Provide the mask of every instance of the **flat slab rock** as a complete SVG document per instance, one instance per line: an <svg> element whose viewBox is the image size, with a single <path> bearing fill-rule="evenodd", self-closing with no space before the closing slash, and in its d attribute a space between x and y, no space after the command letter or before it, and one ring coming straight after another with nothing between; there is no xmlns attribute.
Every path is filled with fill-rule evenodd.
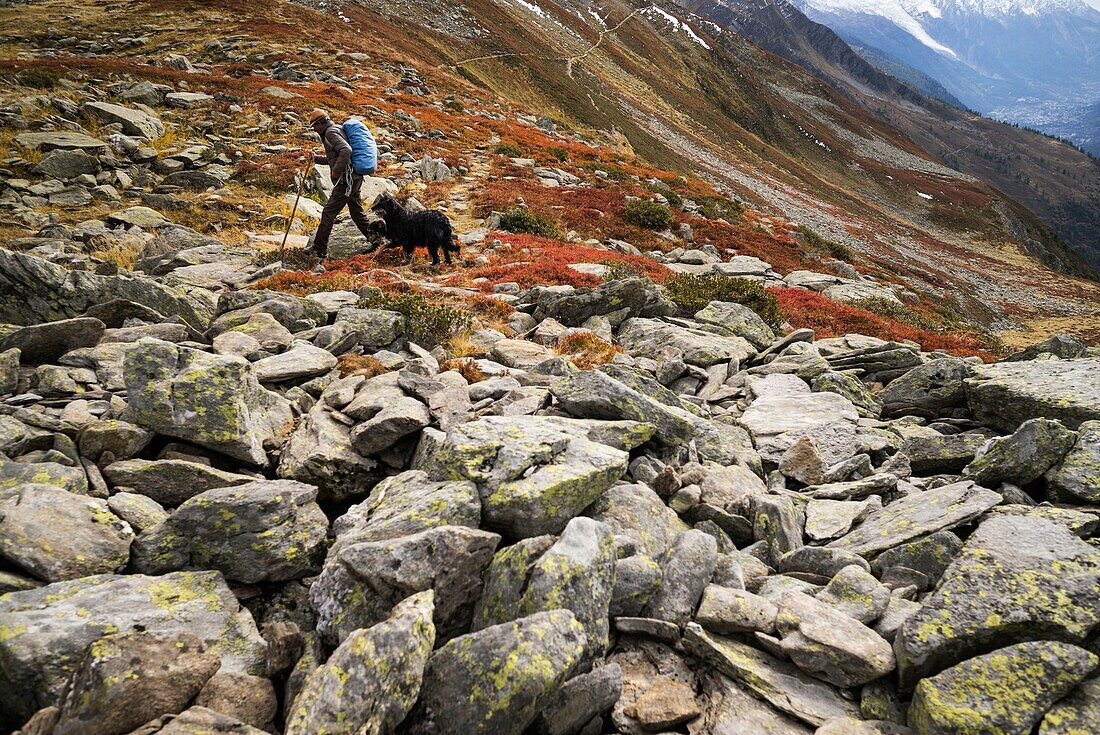
<svg viewBox="0 0 1100 735"><path fill-rule="evenodd" d="M706 633L698 624L689 623L685 632L684 643L689 652L710 664L780 711L816 727L821 726L831 718L845 716L860 718L858 705L843 698L838 689L803 672L791 664L776 658L765 652L734 640Z"/></svg>
<svg viewBox="0 0 1100 735"><path fill-rule="evenodd" d="M881 552L928 534L956 526L976 518L1001 502L1002 497L997 493L964 481L907 496L870 515L863 523L844 536L828 544L828 547L847 550L865 557L872 557Z"/></svg>
<svg viewBox="0 0 1100 735"><path fill-rule="evenodd" d="M126 631L139 627L153 634L173 635L182 632L192 633L222 658L222 670L263 674L266 645L248 611L243 609L219 573L213 572L179 572L157 577L138 575L97 575L0 596L0 618L3 622L0 649L0 726L10 730L19 726L38 709L55 704L67 680L89 644L107 634Z"/></svg>
<svg viewBox="0 0 1100 735"><path fill-rule="evenodd" d="M968 402L975 419L984 424L1006 432L1011 432L1028 419L1039 417L1058 419L1068 428L1077 429L1083 421L1100 419L1100 359L1075 359L1071 360L1048 360L1002 363L975 367L973 376L965 381Z"/></svg>

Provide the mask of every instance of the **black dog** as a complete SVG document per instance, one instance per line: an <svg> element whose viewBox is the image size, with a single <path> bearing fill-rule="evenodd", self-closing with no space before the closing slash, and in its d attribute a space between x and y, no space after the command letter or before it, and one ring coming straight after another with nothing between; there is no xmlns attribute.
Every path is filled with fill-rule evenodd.
<svg viewBox="0 0 1100 735"><path fill-rule="evenodd" d="M407 263L411 263L416 246L426 246L431 257L433 267L439 264L439 250L442 249L445 262L452 265L451 254L460 254L460 246L455 242L451 223L445 215L436 211L410 212L390 194L382 194L370 209L382 218L385 224L385 233L392 247L400 246L404 251ZM370 253L377 249L376 244L365 252Z"/></svg>

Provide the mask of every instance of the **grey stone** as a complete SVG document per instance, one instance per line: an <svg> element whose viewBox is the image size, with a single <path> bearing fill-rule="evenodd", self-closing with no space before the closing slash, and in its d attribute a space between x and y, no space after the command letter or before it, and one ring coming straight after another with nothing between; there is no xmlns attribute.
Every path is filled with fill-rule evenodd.
<svg viewBox="0 0 1100 735"><path fill-rule="evenodd" d="M495 557L487 575L487 582L475 612L474 630L506 622L520 617L554 609L569 609L584 627L587 641L584 659L595 660L603 657L608 644L608 614L616 572L613 537L606 525L588 518L578 517L570 521L559 539L540 554L526 554L524 569L517 566L518 557L508 549Z"/></svg>
<svg viewBox="0 0 1100 735"><path fill-rule="evenodd" d="M104 500L77 495L52 485L23 484L12 490L0 491L0 556L40 579L50 582L75 579L91 575L121 571L127 564L134 535L129 525L111 512Z"/></svg>
<svg viewBox="0 0 1100 735"><path fill-rule="evenodd" d="M77 495L87 495L89 491L88 477L82 468L68 466L53 462L41 462L29 463L4 461L0 457L0 492L11 489L17 489L24 484L52 485Z"/></svg>
<svg viewBox="0 0 1100 735"><path fill-rule="evenodd" d="M80 454L96 462L105 452L119 460L127 460L139 454L153 438L152 432L130 423L116 420L99 420L87 426L81 431L78 442Z"/></svg>
<svg viewBox="0 0 1100 735"><path fill-rule="evenodd" d="M1046 473L1047 485L1056 492L1065 494L1091 504L1100 504L1100 421L1088 421L1080 425L1076 441L1065 457Z"/></svg>
<svg viewBox="0 0 1100 735"><path fill-rule="evenodd" d="M403 438L419 431L433 422L429 408L415 398L401 397L387 401L385 407L352 430L351 435L352 446L362 455L367 456L381 452L388 449Z"/></svg>
<svg viewBox="0 0 1100 735"><path fill-rule="evenodd" d="M786 594L778 604L777 629L782 637L780 647L800 669L840 687L858 686L891 673L897 667L891 646L873 631L829 605L801 593Z"/></svg>
<svg viewBox="0 0 1100 735"><path fill-rule="evenodd" d="M908 715L910 724L917 735L951 732L996 732L1008 735L1028 735L1056 701L1066 695L1092 671L1100 661L1096 655L1076 646L1054 641L1039 641L1008 646L966 661L918 683Z"/></svg>
<svg viewBox="0 0 1100 735"><path fill-rule="evenodd" d="M789 497L766 495L754 498L752 505L753 538L764 544L765 562L774 566L784 554L803 546L803 533L805 521L804 512Z"/></svg>
<svg viewBox="0 0 1100 735"><path fill-rule="evenodd" d="M705 588L711 578L717 562L717 545L713 536L694 529L680 534L671 547L663 565L663 578L660 586L651 598L644 611L646 616L674 623L683 627L693 615Z"/></svg>
<svg viewBox="0 0 1100 735"><path fill-rule="evenodd" d="M149 721L166 714L176 714L182 711L221 664L219 657L206 649L202 641L188 633L180 632L161 637L145 632L136 631L105 636L90 646L74 671L72 680L59 704L59 717L53 733L57 735L82 735L93 732L99 735L124 735Z"/></svg>
<svg viewBox="0 0 1100 735"><path fill-rule="evenodd" d="M978 653L1021 640L1060 640L1073 643L1083 642L1100 620L1100 609L1094 604L1100 587L1100 551L1077 538L1067 527L1049 520L1024 516L995 516L984 521L969 539L920 610L904 623L894 643L899 665L899 679L902 687L910 687L919 680Z"/></svg>
<svg viewBox="0 0 1100 735"><path fill-rule="evenodd" d="M334 418L329 407L324 404L327 389L321 400L303 418L283 449L278 469L278 476L315 485L319 488L321 500L325 502L361 498L384 476L384 470L376 459L362 456L352 445L350 427Z"/></svg>
<svg viewBox="0 0 1100 735"><path fill-rule="evenodd" d="M900 452L908 457L913 474L919 476L929 476L939 474L959 474L967 464L971 462L987 441L986 437L978 434L963 433L951 435L915 436L907 438L903 441Z"/></svg>
<svg viewBox="0 0 1100 735"><path fill-rule="evenodd" d="M127 487L165 506L175 507L194 496L212 489L240 485L250 482L255 478L244 475L227 472L194 462L173 459L155 460L132 459L112 463L103 468L103 475L113 487Z"/></svg>
<svg viewBox="0 0 1100 735"><path fill-rule="evenodd" d="M111 512L130 525L134 533L140 533L159 524L167 519L169 514L159 503L145 496L127 492L121 492L110 496L107 500L107 505Z"/></svg>
<svg viewBox="0 0 1100 735"><path fill-rule="evenodd" d="M685 648L693 655L710 664L748 690L756 697L764 700L780 711L813 726L820 726L832 718L842 716L860 717L858 707L842 697L835 687L807 675L793 665L774 657L767 653L729 638L707 634L697 623L687 625L684 640Z"/></svg>
<svg viewBox="0 0 1100 735"><path fill-rule="evenodd" d="M771 601L743 590L730 589L713 584L706 586L695 620L706 629L719 634L729 634L759 632L769 634L774 633L778 608Z"/></svg>
<svg viewBox="0 0 1100 735"><path fill-rule="evenodd" d="M613 617L636 617L641 615L643 610L662 583L663 575L661 567L654 559L643 554L637 554L618 561L615 565L614 586L609 611Z"/></svg>
<svg viewBox="0 0 1100 735"><path fill-rule="evenodd" d="M1024 422L1011 436L993 439L980 450L977 456L964 470L963 474L981 485L995 487L1004 482L1026 485L1037 479L1054 465L1060 462L1076 441L1076 434L1062 426L1058 421L1043 419L1032 419Z"/></svg>
<svg viewBox="0 0 1100 735"><path fill-rule="evenodd" d="M326 374L336 367L337 359L331 352L300 341L284 353L259 360L252 365L258 380L264 383L298 381Z"/></svg>
<svg viewBox="0 0 1100 735"><path fill-rule="evenodd" d="M327 518L316 504L317 488L289 480L262 480L238 486L208 490L187 500L163 523L143 533L134 544L133 565L144 573L162 573L187 567L219 570L230 580L251 584L295 579L317 571L328 528Z"/></svg>
<svg viewBox="0 0 1100 735"><path fill-rule="evenodd" d="M744 337L719 335L700 329L693 329L654 319L632 318L623 323L618 336L619 343L633 355L648 356L657 354L663 347L672 347L680 350L686 363L706 368L717 363L734 361L739 364L757 353L757 349Z"/></svg>
<svg viewBox="0 0 1100 735"><path fill-rule="evenodd" d="M625 485L621 484L611 488L604 493L586 510L586 514L608 525L617 534L624 535L634 542L640 551L653 559L662 559L682 532L689 530L688 526L669 508L651 488L642 484Z"/></svg>
<svg viewBox="0 0 1100 735"><path fill-rule="evenodd" d="M1039 735L1075 735L1075 733L1085 733L1100 720L1100 679L1093 678L1083 682L1067 696L1056 703L1045 715L1039 729Z"/></svg>
<svg viewBox="0 0 1100 735"><path fill-rule="evenodd" d="M436 637L433 621L434 593L430 590L415 594L397 604L388 618L366 629L356 630L347 637L325 663L308 676L287 717L286 735L314 735L318 733L393 733L416 701Z"/></svg>
<svg viewBox="0 0 1100 735"><path fill-rule="evenodd" d="M88 102L81 106L82 113L93 116L105 122L121 124L123 133L127 135L139 136L152 140L156 140L165 134L165 125L155 116L140 110L106 102Z"/></svg>
<svg viewBox="0 0 1100 735"><path fill-rule="evenodd" d="M170 343L153 340L144 340L126 353L124 368L128 399L124 419L162 434L189 441L254 465L267 466L266 447L274 448L284 443L291 430L293 419L289 403L283 398L262 388L245 359L213 355Z"/></svg>
<svg viewBox="0 0 1100 735"><path fill-rule="evenodd" d="M595 500L626 471L628 460L626 452L588 439L586 427L582 424L569 431L570 421L559 425L535 423L523 418L488 417L453 427L446 434L424 430L412 468L426 470L435 480L472 480L477 486L482 499L482 521L487 527L517 538L560 532L570 520Z"/></svg>
<svg viewBox="0 0 1100 735"><path fill-rule="evenodd" d="M751 309L739 303L714 301L693 316L696 320L717 328L720 333L744 338L758 350L765 350L775 339L775 332Z"/></svg>
<svg viewBox="0 0 1100 735"><path fill-rule="evenodd" d="M0 654L6 663L0 670L0 707L4 727L15 728L41 707L56 704L72 672L78 667L88 645L111 633L141 629L157 637L192 633L221 659L223 670L262 672L265 646L248 611L244 611L217 572L178 572L155 578L141 575L97 575L0 596L0 617L4 618L7 633L0 642Z"/></svg>
<svg viewBox="0 0 1100 735"><path fill-rule="evenodd" d="M274 720L277 713L278 703L273 684L269 679L239 672L216 673L210 678L196 697L194 703L195 707L204 707L220 714L232 717L249 726L264 730L269 732L274 729Z"/></svg>
<svg viewBox="0 0 1100 735"><path fill-rule="evenodd" d="M822 591L816 596L818 600L829 604L840 612L868 625L879 618L886 611L891 599L891 591L860 565L850 565L837 572Z"/></svg>
<svg viewBox="0 0 1100 735"><path fill-rule="evenodd" d="M924 535L947 529L971 521L1001 502L1001 495L964 481L908 496L886 506L869 517L851 532L827 545L831 548L844 549L865 557L869 557Z"/></svg>
<svg viewBox="0 0 1100 735"><path fill-rule="evenodd" d="M535 735L571 735L582 731L585 725L612 707L621 695L623 680L619 664L611 663L575 677L566 682L546 703L532 725Z"/></svg>
<svg viewBox="0 0 1100 735"><path fill-rule="evenodd" d="M914 368L889 384L878 397L883 404L883 417L916 416L931 418L949 415L952 410L966 407L965 380L973 373L973 365L956 357L936 360Z"/></svg>
<svg viewBox="0 0 1100 735"><path fill-rule="evenodd" d="M1074 430L1084 421L1100 419L1100 359L1074 359L1001 363L976 367L973 376L966 381L966 392L969 405L976 420L1001 431L1014 431L1026 420L1039 417L1059 420L1067 428Z"/></svg>
<svg viewBox="0 0 1100 735"><path fill-rule="evenodd" d="M323 572L311 586L310 598L318 615L318 632L328 641L335 643L343 640L354 631L384 620L396 604L409 595L430 589L435 590L435 623L440 639L445 640L468 628L474 612L474 606L482 592L483 577L501 537L495 534L465 527L442 526L394 539L341 544L326 560Z"/></svg>
<svg viewBox="0 0 1100 735"><path fill-rule="evenodd" d="M55 150L46 154L34 168L36 173L62 180L71 179L84 174L94 174L98 173L100 166L97 158L81 150Z"/></svg>
<svg viewBox="0 0 1100 735"><path fill-rule="evenodd" d="M61 355L78 348L95 346L104 335L105 325L100 320L92 318L77 318L62 320L20 328L4 335L0 340L0 352L16 348L20 350L21 360L24 364L34 365L56 361Z"/></svg>
<svg viewBox="0 0 1100 735"><path fill-rule="evenodd" d="M410 735L431 735L450 732L460 732L472 735L519 735L530 725L568 679L581 659L585 644L583 627L570 612L556 609L485 629L452 640L434 653L429 661L419 699L406 721L404 730Z"/></svg>

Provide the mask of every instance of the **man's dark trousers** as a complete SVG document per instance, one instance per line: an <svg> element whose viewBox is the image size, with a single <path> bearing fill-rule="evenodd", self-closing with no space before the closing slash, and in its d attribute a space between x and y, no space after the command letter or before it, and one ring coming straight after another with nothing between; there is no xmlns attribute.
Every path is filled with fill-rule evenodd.
<svg viewBox="0 0 1100 735"><path fill-rule="evenodd" d="M363 176L352 174L350 191L346 180L342 180L336 184L323 209L320 224L315 235L312 250L321 258L327 257L328 243L332 229L339 214L346 206L353 221L364 236L370 238L370 222L360 200L360 193L363 182Z"/></svg>

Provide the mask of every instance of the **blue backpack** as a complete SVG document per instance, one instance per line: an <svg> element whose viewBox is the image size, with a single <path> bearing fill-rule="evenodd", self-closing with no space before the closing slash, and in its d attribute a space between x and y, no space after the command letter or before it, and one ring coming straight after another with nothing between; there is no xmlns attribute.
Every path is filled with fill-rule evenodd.
<svg viewBox="0 0 1100 735"><path fill-rule="evenodd" d="M352 168L357 175L369 175L375 172L377 164L377 149L374 137L363 122L353 118L344 122L341 128L352 149Z"/></svg>

